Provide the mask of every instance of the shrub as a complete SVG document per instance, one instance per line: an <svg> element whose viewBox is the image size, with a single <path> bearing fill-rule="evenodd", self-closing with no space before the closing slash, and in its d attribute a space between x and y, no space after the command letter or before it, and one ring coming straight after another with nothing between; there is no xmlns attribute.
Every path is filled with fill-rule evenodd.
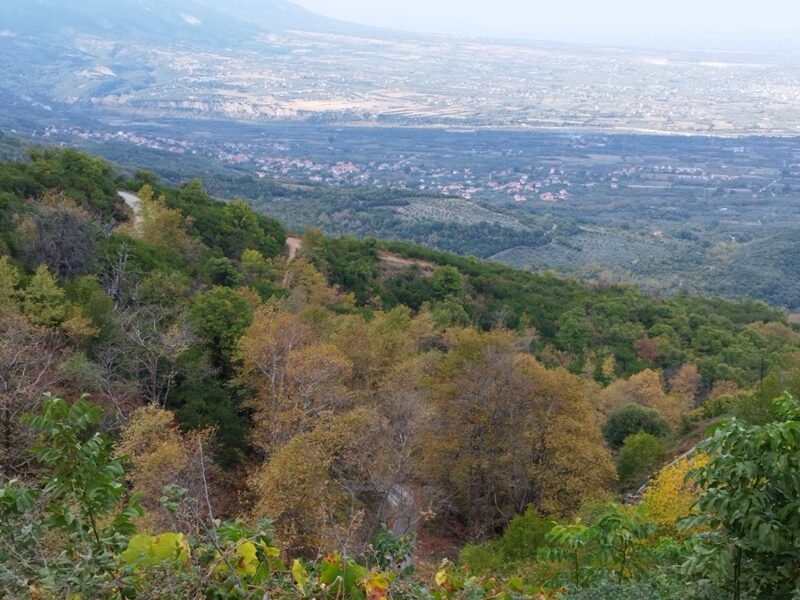
<svg viewBox="0 0 800 600"><path fill-rule="evenodd" d="M616 411L609 416L602 428L603 434L609 446L615 450L619 450L628 436L642 432L650 434L656 437L666 437L669 433L669 426L654 409L647 408L635 404L631 404Z"/></svg>
<svg viewBox="0 0 800 600"><path fill-rule="evenodd" d="M662 440L648 433L641 432L628 436L625 440L617 458L617 465L620 482L623 488L631 487L640 483L651 474L664 457L665 451L665 446Z"/></svg>

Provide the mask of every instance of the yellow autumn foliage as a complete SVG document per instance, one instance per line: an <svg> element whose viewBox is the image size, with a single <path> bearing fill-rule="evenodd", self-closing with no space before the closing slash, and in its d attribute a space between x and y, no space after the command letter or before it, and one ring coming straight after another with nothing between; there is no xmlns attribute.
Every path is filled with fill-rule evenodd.
<svg viewBox="0 0 800 600"><path fill-rule="evenodd" d="M636 374L625 380L617 380L601 391L598 397L598 407L601 413L606 416L627 405L634 404L654 409L668 422L674 426L678 424L682 415L690 410L693 399L692 394L677 390L667 394L664 389L663 377L660 371L648 369Z"/></svg>
<svg viewBox="0 0 800 600"><path fill-rule="evenodd" d="M315 420L347 405L348 393L342 383L351 370L351 363L334 345L318 341L316 332L298 316L281 312L271 306L256 311L253 323L240 341L243 373L259 392L251 403L254 413L253 419L257 429L252 443L268 453L297 434L313 428Z"/></svg>
<svg viewBox="0 0 800 600"><path fill-rule="evenodd" d="M697 499L697 490L691 483L687 483L686 478L689 471L700 467L708 462L707 456L702 454L695 454L683 458L666 467L656 475L644 492L641 504L646 515L664 531L677 536L682 535L676 525L678 520L691 514L693 505Z"/></svg>
<svg viewBox="0 0 800 600"><path fill-rule="evenodd" d="M254 499L252 514L254 520L268 516L274 523L276 537L288 552L313 556L321 549L341 548L345 540L365 542L375 522L364 523L362 494L371 490L375 480L387 480L392 467L388 451L381 448L381 442L386 439L386 423L375 410L359 408L322 422L313 430L297 435L270 455L269 459L250 477L248 483Z"/></svg>
<svg viewBox="0 0 800 600"><path fill-rule="evenodd" d="M199 444L208 439L208 432L195 432L191 434L182 434L178 428L173 413L153 405L147 405L136 411L123 431L121 438L115 449L118 456L126 456L130 459L132 466L127 476L134 492L142 495L144 514L137 524L142 531L155 531L169 527L172 523L158 502L164 487L171 484L191 490L193 482L197 480L195 471L199 467L195 454Z"/></svg>

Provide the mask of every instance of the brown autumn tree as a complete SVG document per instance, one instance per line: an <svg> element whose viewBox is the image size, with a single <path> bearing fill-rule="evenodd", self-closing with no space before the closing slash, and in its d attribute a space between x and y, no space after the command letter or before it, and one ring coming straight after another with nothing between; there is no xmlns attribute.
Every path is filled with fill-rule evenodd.
<svg viewBox="0 0 800 600"><path fill-rule="evenodd" d="M26 469L32 457L27 450L32 441L28 429L20 420L23 414L34 412L40 404L44 393L54 388L63 375L56 369L65 356L62 352L60 336L56 332L31 324L29 320L13 311L0 312L0 464L7 475L18 474Z"/></svg>
<svg viewBox="0 0 800 600"><path fill-rule="evenodd" d="M652 338L645 337L635 341L633 345L637 358L641 361L650 364L655 364L660 355L659 341Z"/></svg>
<svg viewBox="0 0 800 600"><path fill-rule="evenodd" d="M62 193L57 191L47 191L36 205L30 215L24 218L17 229L25 243L22 246L22 254L30 263L47 265L50 271L58 278L71 278L93 272L97 258L97 241L100 236L100 228L92 219L91 215Z"/></svg>
<svg viewBox="0 0 800 600"><path fill-rule="evenodd" d="M287 309L294 313L301 312L304 308L327 309L351 309L354 305L354 298L352 294L345 294L328 285L323 275L312 265L302 258L297 258L288 265L283 276L282 286L290 293L285 303Z"/></svg>
<svg viewBox="0 0 800 600"><path fill-rule="evenodd" d="M255 501L252 510L253 518L269 517L275 523L276 537L288 551L314 557L321 551L336 551L351 555L361 551L379 522L382 507L392 487L391 463L383 441L386 431L386 423L375 410L360 408L341 414L335 419L321 420L316 428L299 434L275 451L248 482Z"/></svg>
<svg viewBox="0 0 800 600"><path fill-rule="evenodd" d="M514 376L513 363L516 350L511 335L500 331L484 334L465 329L453 337L451 350L443 359L432 378L430 411L419 439L417 453L420 471L432 492L453 505L459 516L476 535L486 535L498 529L514 515L523 510L533 497L532 483L524 475L523 443L520 434L525 426L520 420L525 411L524 402Z"/></svg>
<svg viewBox="0 0 800 600"><path fill-rule="evenodd" d="M616 471L595 419L595 412L590 401L594 389L590 384L562 368L548 369L528 355L518 355L515 362L516 375L521 378L523 389L527 391L531 412L524 435L533 449L528 475L536 482L535 503L541 512L563 516L575 513L585 500L605 495L613 486L616 480Z"/></svg>
<svg viewBox="0 0 800 600"><path fill-rule="evenodd" d="M598 399L598 408L602 414L606 416L619 409L629 404L636 404L657 410L666 421L675 426L680 420L680 416L690 410L693 399L683 393L666 394L661 372L648 369L636 374L625 380L617 380L600 392Z"/></svg>
<svg viewBox="0 0 800 600"><path fill-rule="evenodd" d="M740 389L737 383L733 381L722 380L715 382L712 389L709 394L708 399L713 400L734 395L740 391Z"/></svg>
<svg viewBox="0 0 800 600"><path fill-rule="evenodd" d="M365 399L378 393L396 370L402 370L404 361L411 360L419 353L426 340L430 340L433 335L433 324L428 314L417 318L412 318L408 309L402 306L387 312L376 312L369 321L358 315L353 315L339 319L331 340L351 362L352 368L348 381L348 386Z"/></svg>
<svg viewBox="0 0 800 600"><path fill-rule="evenodd" d="M451 500L460 517L475 535L482 536L498 531L514 516L533 503L543 512L564 515L574 510L583 499L604 492L614 481L614 469L596 424L584 381L562 369L549 370L529 356L518 352L513 336L506 332L479 333L473 329L456 333L452 347L432 377L430 411L420 436L417 452L419 467L428 484Z"/></svg>
<svg viewBox="0 0 800 600"><path fill-rule="evenodd" d="M698 367L693 364L684 364L681 368L670 377L668 382L670 395L679 395L686 399L690 405L694 403L700 391L702 380Z"/></svg>
<svg viewBox="0 0 800 600"><path fill-rule="evenodd" d="M330 327L329 338L351 362L352 366L345 382L355 405L377 409L387 424L381 444L391 462L392 486L392 501L383 506L383 520L392 520L397 532L401 533L420 517L416 502L424 502L424 498L412 495L408 484L416 479L413 457L415 440L426 418L421 410L428 394L426 380L438 361L439 352L435 350L440 341L429 311L424 311L413 317L407 309L400 308L386 312L378 311L368 321L359 315L339 316Z"/></svg>
<svg viewBox="0 0 800 600"><path fill-rule="evenodd" d="M37 410L44 393L60 382L61 374L57 368L65 358L62 334L55 326L67 316L63 303L63 292L58 288L46 267L42 266L26 288L20 291L20 273L6 256L0 258L0 465L5 475L12 476L27 470L31 457L27 449L31 442L29 431L20 420L21 416ZM24 309L29 316L19 314Z"/></svg>
<svg viewBox="0 0 800 600"><path fill-rule="evenodd" d="M343 383L351 366L346 357L332 344L321 342L314 330L298 316L282 312L274 307L264 307L257 311L252 324L240 341L239 348L243 373L255 386L258 392L252 403L254 410L254 444L267 454L298 433L314 426L315 420L324 414L331 414L347 405L348 393Z"/></svg>
<svg viewBox="0 0 800 600"><path fill-rule="evenodd" d="M693 398L698 394L702 382L702 378L697 366L693 364L685 364L669 378L669 387L670 391L684 394Z"/></svg>
<svg viewBox="0 0 800 600"><path fill-rule="evenodd" d="M199 532L213 517L212 499L217 496L213 487L215 468L208 452L210 434L206 431L195 431L186 434L182 433L176 424L174 414L153 405L147 405L137 410L130 418L115 449L117 455L128 457L132 464L127 476L134 493L141 494L141 503L146 512L136 523L144 531L155 532L179 528L184 531ZM175 511L165 510L161 497L175 503Z"/></svg>

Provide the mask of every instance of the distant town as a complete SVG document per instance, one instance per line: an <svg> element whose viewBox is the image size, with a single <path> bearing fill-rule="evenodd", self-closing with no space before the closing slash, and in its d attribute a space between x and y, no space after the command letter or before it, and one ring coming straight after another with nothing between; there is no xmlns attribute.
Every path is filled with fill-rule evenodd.
<svg viewBox="0 0 800 600"><path fill-rule="evenodd" d="M491 147L485 147L487 133L425 130L428 139L417 144L399 139L397 129L318 126L295 126L289 134L288 128L218 124L228 132L223 135L178 137L143 133L139 130L92 130L75 127L48 127L31 133L34 139L65 144L98 144L121 143L145 149L212 160L253 177L355 187L378 187L418 191L462 198L521 203L532 202L556 203L597 191L598 186L611 191L622 188L651 194L677 186L690 187L708 194L745 193L753 195L785 193L800 188L800 145L789 139L772 143L772 157L760 159L749 143L732 139L703 143L695 155L670 150L671 145L678 149L687 143L679 138L660 137L660 146L649 150L629 138L594 134L580 135L493 133ZM381 148L366 152L356 138L368 134L382 139ZM234 138L255 139L238 142L225 141ZM171 125L178 132L181 128L178 120ZM636 146L636 154L625 155Z"/></svg>

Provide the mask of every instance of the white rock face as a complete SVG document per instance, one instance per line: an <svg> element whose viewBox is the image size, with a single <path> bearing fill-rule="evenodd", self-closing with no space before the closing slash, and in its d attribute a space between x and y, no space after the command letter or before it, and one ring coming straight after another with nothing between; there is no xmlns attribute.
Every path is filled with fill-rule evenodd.
<svg viewBox="0 0 800 600"><path fill-rule="evenodd" d="M412 531L415 524L415 516L416 510L415 499L412 492L406 487L401 485L396 485L390 491L387 499L389 507L387 518L392 534L396 536L400 536Z"/></svg>

